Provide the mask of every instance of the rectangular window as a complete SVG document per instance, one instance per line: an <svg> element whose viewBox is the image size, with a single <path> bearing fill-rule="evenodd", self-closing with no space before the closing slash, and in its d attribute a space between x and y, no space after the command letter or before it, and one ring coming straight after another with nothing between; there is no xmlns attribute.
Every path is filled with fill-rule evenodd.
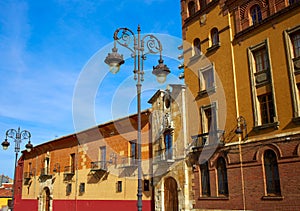
<svg viewBox="0 0 300 211"><path fill-rule="evenodd" d="M294 58L296 58L300 57L300 31L297 31L292 34L291 35L291 39L293 50L293 54Z"/></svg>
<svg viewBox="0 0 300 211"><path fill-rule="evenodd" d="M79 193L84 193L85 191L85 183L80 183L79 189Z"/></svg>
<svg viewBox="0 0 300 211"><path fill-rule="evenodd" d="M267 51L265 47L262 48L254 51L253 54L255 62L255 66L256 72L258 72L265 71L269 69L269 64Z"/></svg>
<svg viewBox="0 0 300 211"><path fill-rule="evenodd" d="M269 52L270 52L269 41L267 38L266 40L254 46L248 48L248 57L249 61L250 77L252 96L253 109L254 125L254 130L260 130L269 127L278 127L278 120L276 108L276 102L274 90L272 81L272 68Z"/></svg>
<svg viewBox="0 0 300 211"><path fill-rule="evenodd" d="M217 125L216 110L216 106L214 102L212 105L206 106L201 107L202 128L202 133L204 134L202 143L206 144L215 143L216 143L217 139Z"/></svg>
<svg viewBox="0 0 300 211"><path fill-rule="evenodd" d="M210 105L206 107L201 108L203 109L202 114L202 127L203 133L207 133L214 132L217 130L216 115L216 109L214 105Z"/></svg>
<svg viewBox="0 0 300 211"><path fill-rule="evenodd" d="M70 195L72 190L72 185L70 182L68 185L67 183L66 190L66 195Z"/></svg>
<svg viewBox="0 0 300 211"><path fill-rule="evenodd" d="M50 165L50 158L48 157L46 157L44 161L44 168L42 173L45 175L49 175L50 171L49 173Z"/></svg>
<svg viewBox="0 0 300 211"><path fill-rule="evenodd" d="M150 191L150 180L144 180L144 191Z"/></svg>
<svg viewBox="0 0 300 211"><path fill-rule="evenodd" d="M69 173L75 173L75 153L71 153L73 154L70 154L70 162L71 166L70 164L71 168L70 170L72 171Z"/></svg>
<svg viewBox="0 0 300 211"><path fill-rule="evenodd" d="M115 191L120 192L122 192L122 181L117 181L117 185L116 183L117 189L116 187L117 190Z"/></svg>
<svg viewBox="0 0 300 211"><path fill-rule="evenodd" d="M249 50L250 66L251 71L253 72L254 82L255 86L263 86L268 84L271 82L270 77L270 72L269 57L266 42L263 42L257 46L252 49Z"/></svg>
<svg viewBox="0 0 300 211"><path fill-rule="evenodd" d="M165 133L164 136L165 151L166 159L168 160L172 160L173 158L173 149L172 136L171 131L170 133L169 131Z"/></svg>
<svg viewBox="0 0 300 211"><path fill-rule="evenodd" d="M200 87L200 94L204 94L208 92L214 91L215 89L215 85L214 70L214 66L212 65L208 65L210 66L200 69L199 73Z"/></svg>
<svg viewBox="0 0 300 211"><path fill-rule="evenodd" d="M137 158L137 146L136 141L130 141L130 159L129 164L132 165L136 164Z"/></svg>
<svg viewBox="0 0 300 211"><path fill-rule="evenodd" d="M300 106L299 91L300 77L299 79L300 67L300 25L297 26L297 27L284 31L284 37L286 49L285 48L286 51L288 62L289 77L291 90L293 107L293 121L295 122L299 122L300 120Z"/></svg>
<svg viewBox="0 0 300 211"><path fill-rule="evenodd" d="M100 156L99 154L100 159L99 159L100 161L94 163L95 166L99 169L106 170L106 146L101 146L99 150L100 150Z"/></svg>
<svg viewBox="0 0 300 211"><path fill-rule="evenodd" d="M258 96L258 98L260 109L261 124L264 124L273 123L274 121L275 114L274 109L274 105L271 92L269 93L264 95Z"/></svg>

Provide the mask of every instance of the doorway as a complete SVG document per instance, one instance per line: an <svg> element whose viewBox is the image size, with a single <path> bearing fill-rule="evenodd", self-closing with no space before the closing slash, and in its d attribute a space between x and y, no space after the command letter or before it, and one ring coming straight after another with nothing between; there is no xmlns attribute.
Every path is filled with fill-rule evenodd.
<svg viewBox="0 0 300 211"><path fill-rule="evenodd" d="M175 179L171 177L167 178L166 177L164 184L164 199L165 211L178 211L178 192L177 183Z"/></svg>
<svg viewBox="0 0 300 211"><path fill-rule="evenodd" d="M50 202L51 198L50 195L50 191L48 187L45 187L43 192L43 196L42 199L43 197L43 202L42 211L50 211Z"/></svg>

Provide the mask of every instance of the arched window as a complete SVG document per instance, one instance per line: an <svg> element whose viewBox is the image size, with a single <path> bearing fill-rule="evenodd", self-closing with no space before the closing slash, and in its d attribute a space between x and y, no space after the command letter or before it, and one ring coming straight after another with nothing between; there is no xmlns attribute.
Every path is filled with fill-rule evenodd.
<svg viewBox="0 0 300 211"><path fill-rule="evenodd" d="M195 38L197 39L194 39L193 44L193 56L198 55L202 54L201 53L201 43L199 38Z"/></svg>
<svg viewBox="0 0 300 211"><path fill-rule="evenodd" d="M210 179L209 174L208 163L206 160L206 162L200 165L201 175L201 195L204 196L209 196L211 195L210 188Z"/></svg>
<svg viewBox="0 0 300 211"><path fill-rule="evenodd" d="M211 31L211 34L212 46L218 45L219 43L219 33L217 28L213 28Z"/></svg>
<svg viewBox="0 0 300 211"><path fill-rule="evenodd" d="M259 23L262 21L262 17L261 10L259 6L260 5L255 5L251 7L250 10L251 17L252 23L252 25Z"/></svg>
<svg viewBox="0 0 300 211"><path fill-rule="evenodd" d="M300 1L298 0L289 0L289 3L290 5L296 3Z"/></svg>
<svg viewBox="0 0 300 211"><path fill-rule="evenodd" d="M218 158L217 165L218 184L218 193L221 195L228 195L228 185L227 172L225 159L223 157L219 157L221 158Z"/></svg>
<svg viewBox="0 0 300 211"><path fill-rule="evenodd" d="M190 1L188 4L189 17L193 16L195 14L196 10L196 6L194 1Z"/></svg>
<svg viewBox="0 0 300 211"><path fill-rule="evenodd" d="M266 150L264 153L264 164L266 181L267 193L269 195L280 195L281 191L280 190L280 181L278 167L276 155L273 150Z"/></svg>
<svg viewBox="0 0 300 211"><path fill-rule="evenodd" d="M205 8L207 3L206 4L206 0L199 0L200 5L200 9L204 9Z"/></svg>

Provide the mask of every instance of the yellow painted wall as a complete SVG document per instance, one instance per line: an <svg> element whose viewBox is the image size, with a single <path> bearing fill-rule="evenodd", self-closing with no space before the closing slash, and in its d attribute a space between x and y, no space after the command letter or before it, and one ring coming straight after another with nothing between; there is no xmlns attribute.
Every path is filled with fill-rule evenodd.
<svg viewBox="0 0 300 211"><path fill-rule="evenodd" d="M239 106L240 114L245 117L251 130L254 125L251 90L247 52L248 48L256 45L268 39L269 47L269 52L271 60L270 63L272 69L275 94L279 126L278 130L271 129L268 133L260 132L253 133L256 139L263 137L272 137L276 134L295 131L295 127L291 126L293 115L293 111L291 93L287 60L286 57L286 50L283 33L287 29L300 25L300 7L298 9L288 13L275 20L271 21L258 29L250 32L247 35L237 39L233 46L234 50L237 79Z"/></svg>
<svg viewBox="0 0 300 211"><path fill-rule="evenodd" d="M49 187L51 196L55 200L61 199L72 200L76 199L91 200L136 200L137 188L137 168L129 168L126 178L122 173L125 169L123 166L123 158L127 158L129 154L129 141L136 140L137 132L132 126L127 128L126 123L122 123L123 134L112 134L104 138L98 133L94 131L86 131L84 136L77 135L78 140L83 137L88 138L89 141L84 142L82 138L79 146L76 140L71 141L72 138L62 138L63 141L54 143L49 142L51 147L45 147L45 152L39 154L37 149L35 155L33 154L29 157L24 159L24 172L29 171L29 163L31 163L32 168L36 169L33 176L27 184L24 183L22 189L22 199L37 199L42 193L45 187ZM143 179L150 179L149 140L149 123L143 124L142 133L142 159ZM100 160L100 146L106 146L106 160L110 161L112 155L116 155L116 163L113 158L111 163L107 163L108 170L96 173L91 170L91 162L95 162ZM75 152L76 162L76 169L75 174L67 179L64 174L64 166L70 166L70 154ZM40 176L40 169L42 168L45 157L49 157L50 161L50 170L49 177L44 177L44 181ZM143 200L150 200L151 192L151 188L150 191L143 191ZM122 181L122 192L116 192L117 181ZM72 184L72 189L70 195L66 194L66 188L67 184ZM79 191L80 183L85 183L85 192L81 193ZM109 135L112 128L106 128L105 130ZM53 171L56 167L57 171Z"/></svg>
<svg viewBox="0 0 300 211"><path fill-rule="evenodd" d="M11 200L11 198L0 198L0 210L3 206L4 207L8 206L8 200Z"/></svg>
<svg viewBox="0 0 300 211"><path fill-rule="evenodd" d="M218 110L218 117L219 129L227 131L233 130L236 125L236 121L237 115L235 101L234 83L233 64L232 62L230 37L231 29L229 23L229 15L223 13L218 3L206 16L206 20L205 24L200 24L200 17L186 27L186 40L184 40L184 49L185 81L188 89L193 95L191 101L188 105L190 110L196 111L194 107L196 102L199 110L202 105L208 105L213 102L217 102ZM216 93L207 97L197 98L199 90L199 69L206 66L211 63L215 64L215 78L217 83L216 86ZM201 41L208 40L201 44L201 49L203 56L195 63L191 62L192 54L191 48L193 40L198 37ZM211 45L210 31L215 27L220 31L219 37L220 39L220 48L210 52L207 50ZM189 117L189 122L197 123L197 122L201 121L199 113L192 112ZM191 131L191 135L194 135L202 133L201 128L197 130L198 125L188 124Z"/></svg>
<svg viewBox="0 0 300 211"><path fill-rule="evenodd" d="M221 116L219 112L226 114L225 128L225 137L227 142L235 142L237 138L234 133L237 123L237 117L241 115L246 119L250 138L254 140L263 138L272 137L276 134L285 133L295 133L295 124L292 123L293 113L292 100L285 46L283 31L300 25L300 9L299 7L266 23L261 25L254 30L251 30L238 38L235 38L235 26L234 13L228 13L228 11L223 11L222 4L217 4L206 15L206 20L204 24L200 24L201 14L198 18L186 19L188 23L183 25L185 39L183 44L184 48L185 80L188 89L191 93L188 105L190 110L196 111L189 114L189 122L194 124L189 124L191 135L196 135L198 130L201 135L201 128L197 122L201 121L199 112L191 108L196 103L199 110L202 105L207 105L216 100L218 101L218 120L220 124L224 116ZM279 125L278 129L269 129L257 132L253 131L254 123L253 108L251 90L249 62L248 63L247 48L258 44L267 39L270 46L270 53L277 110ZM219 99L220 95L213 94L208 97L197 98L199 87L198 71L201 66L205 66L208 62L213 62L221 83L217 85L217 92L222 88L225 92L225 99ZM194 39L198 37L201 41L209 39L209 32L213 27L217 27L219 31L227 27L228 29L219 34L220 42L220 47L212 53L207 52L210 42L207 41L201 44L201 50L204 56L196 62L191 62L192 54L191 47ZM237 88L235 92L235 82Z"/></svg>

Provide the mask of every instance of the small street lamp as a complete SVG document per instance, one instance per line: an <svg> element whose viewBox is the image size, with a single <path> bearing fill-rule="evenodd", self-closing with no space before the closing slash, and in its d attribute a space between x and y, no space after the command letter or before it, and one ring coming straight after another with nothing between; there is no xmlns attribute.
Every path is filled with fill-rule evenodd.
<svg viewBox="0 0 300 211"><path fill-rule="evenodd" d="M137 139L138 149L137 157L138 163L138 177L137 200L137 207L139 211L143 210L142 209L142 180L141 157L141 88L142 84L141 83L144 79L143 74L144 76L143 63L147 54L160 54L159 64L157 66L153 66L152 74L156 75L158 83L163 83L166 81L166 77L170 72L169 68L163 63L162 54L162 46L158 38L153 35L146 35L141 38L141 31L140 26L138 26L137 33L137 38L133 31L127 28L118 28L114 33L114 46L112 49L112 53L108 53L107 57L106 57L104 62L110 66L110 71L114 74L120 71L120 66L125 62L122 55L118 53L118 49L116 47L117 43L131 51L131 56L134 60L134 80L137 80L136 86L137 88L137 102L138 124L138 135L137 133L138 141Z"/></svg>
<svg viewBox="0 0 300 211"><path fill-rule="evenodd" d="M15 148L14 150L16 154L15 158L14 175L14 181L12 195L12 211L13 211L14 207L14 193L16 182L16 168L17 164L18 154L20 151L20 144L22 140L28 139L28 143L25 146L25 147L28 153L29 152L32 150L33 146L30 140L31 136L30 132L25 130L21 131L19 126L18 130L12 129L7 130L6 132L6 136L5 140L1 144L4 150L7 150L10 144L8 140L8 138L12 139L15 143Z"/></svg>
<svg viewBox="0 0 300 211"><path fill-rule="evenodd" d="M237 130L236 128L235 133L238 135L242 135L242 139L243 139L247 140L248 138L247 125L246 120L243 116L239 116L237 119ZM245 132L245 137L244 134L244 130Z"/></svg>

